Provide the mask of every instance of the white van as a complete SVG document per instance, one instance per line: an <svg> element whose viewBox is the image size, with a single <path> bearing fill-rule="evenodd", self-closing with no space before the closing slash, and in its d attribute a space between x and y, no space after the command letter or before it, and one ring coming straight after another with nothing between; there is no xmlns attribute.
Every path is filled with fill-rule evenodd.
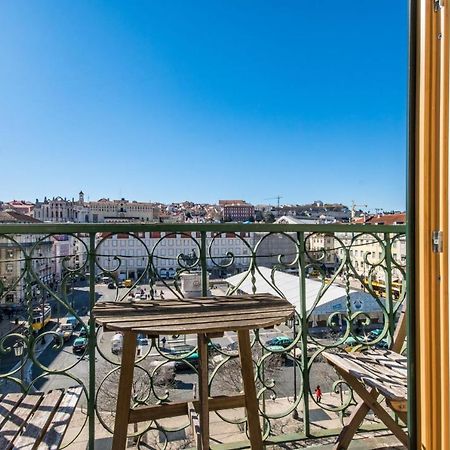
<svg viewBox="0 0 450 450"><path fill-rule="evenodd" d="M121 333L117 333L112 337L111 342L111 352L116 355L117 355L122 352L123 346L123 336Z"/></svg>

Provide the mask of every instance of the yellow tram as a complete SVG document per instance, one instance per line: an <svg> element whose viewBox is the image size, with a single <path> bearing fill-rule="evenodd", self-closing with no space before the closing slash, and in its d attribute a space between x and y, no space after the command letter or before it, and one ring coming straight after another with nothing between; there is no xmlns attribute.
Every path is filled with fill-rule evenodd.
<svg viewBox="0 0 450 450"><path fill-rule="evenodd" d="M32 327L33 331L38 331L45 327L51 319L51 308L49 304L44 304L42 308L42 306L37 307L33 309L32 323Z"/></svg>

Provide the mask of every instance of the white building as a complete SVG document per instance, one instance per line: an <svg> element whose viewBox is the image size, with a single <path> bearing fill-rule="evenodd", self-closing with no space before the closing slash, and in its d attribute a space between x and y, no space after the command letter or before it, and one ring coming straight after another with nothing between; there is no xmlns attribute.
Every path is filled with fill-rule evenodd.
<svg viewBox="0 0 450 450"><path fill-rule="evenodd" d="M28 274L31 278L30 284L31 288L30 294L33 296L39 292L39 283L46 284L50 283L54 278L54 262L52 250L53 240L39 235L10 235L11 239L4 237L0 237L0 280L3 286L4 291L0 299L0 305L3 307L16 307L20 305L24 302L27 277L22 276L26 266L26 255L31 255L31 267ZM12 211L0 211L0 223L36 223L41 222L32 217Z"/></svg>
<svg viewBox="0 0 450 450"><path fill-rule="evenodd" d="M137 279L143 274L150 261L152 254L152 264L159 275L163 274L163 277L174 275L176 270L193 263L200 253L200 231L187 234L156 232L143 232L134 237L124 233L110 236L104 234L105 241L98 243L97 251L99 266L108 271L115 270L120 278L126 278ZM207 266L213 277L232 272L232 273L241 271L248 267L250 254L249 250L242 239L252 241L251 233L241 233L242 240L233 233L223 233L219 235L207 232ZM228 254L236 256L229 269L217 267L214 263L224 265L231 262L232 258ZM195 267L200 268L200 264Z"/></svg>
<svg viewBox="0 0 450 450"><path fill-rule="evenodd" d="M53 222L100 223L111 222L109 223L155 222L159 220L159 208L152 203L132 201L124 199L116 200L112 200L104 198L97 201L85 202L84 194L81 190L77 201L59 197L55 197L51 199L44 198L44 201L37 200L33 212L35 218L44 222Z"/></svg>
<svg viewBox="0 0 450 450"><path fill-rule="evenodd" d="M33 217L43 222L56 222L60 223L71 222L76 222L77 215L75 207L76 205L73 200L67 200L66 198L56 197L48 200L46 196L42 202L37 199L33 211Z"/></svg>

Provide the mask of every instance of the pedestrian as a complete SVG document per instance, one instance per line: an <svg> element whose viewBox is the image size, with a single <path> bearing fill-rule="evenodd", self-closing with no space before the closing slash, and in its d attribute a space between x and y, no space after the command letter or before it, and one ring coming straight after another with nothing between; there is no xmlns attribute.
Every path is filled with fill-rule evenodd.
<svg viewBox="0 0 450 450"><path fill-rule="evenodd" d="M165 348L166 343L166 339L164 336L161 340L163 348Z"/></svg>
<svg viewBox="0 0 450 450"><path fill-rule="evenodd" d="M160 298L163 299L164 299L164 294L162 290L160 292Z"/></svg>
<svg viewBox="0 0 450 450"><path fill-rule="evenodd" d="M321 390L320 385L317 385L316 389L315 390L315 394L317 403L320 403L322 398L322 394Z"/></svg>

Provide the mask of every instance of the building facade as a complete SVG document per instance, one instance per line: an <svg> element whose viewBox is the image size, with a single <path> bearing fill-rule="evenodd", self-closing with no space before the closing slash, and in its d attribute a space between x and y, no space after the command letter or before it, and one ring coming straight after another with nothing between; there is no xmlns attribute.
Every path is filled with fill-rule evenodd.
<svg viewBox="0 0 450 450"><path fill-rule="evenodd" d="M2 298L0 307L5 308L17 308L23 304L26 296L26 286L27 282L22 275L25 268L27 254L31 257L31 272L34 278L30 282L31 289L29 293L34 299L41 293L39 285L51 283L54 278L55 262L53 255L53 239L36 235L10 235L10 238L4 237L0 237L0 281L5 294ZM32 217L9 210L0 212L0 223L39 223L40 221Z"/></svg>
<svg viewBox="0 0 450 450"><path fill-rule="evenodd" d="M192 266L199 255L200 233L183 233L143 232L133 236L126 233L109 236L105 233L98 243L98 254L103 255L98 258L99 267L105 270L115 272L119 279L137 279L145 272L150 260L154 269L161 278L173 278L177 270L184 267ZM254 234L246 232L238 235L233 233L207 234L207 265L212 277L219 277L242 271L248 268L250 260L250 252L244 240L251 242Z"/></svg>
<svg viewBox="0 0 450 450"><path fill-rule="evenodd" d="M242 200L220 200L219 204L222 208L222 217L223 221L241 222L250 220L254 220L255 214L255 210L254 206Z"/></svg>

